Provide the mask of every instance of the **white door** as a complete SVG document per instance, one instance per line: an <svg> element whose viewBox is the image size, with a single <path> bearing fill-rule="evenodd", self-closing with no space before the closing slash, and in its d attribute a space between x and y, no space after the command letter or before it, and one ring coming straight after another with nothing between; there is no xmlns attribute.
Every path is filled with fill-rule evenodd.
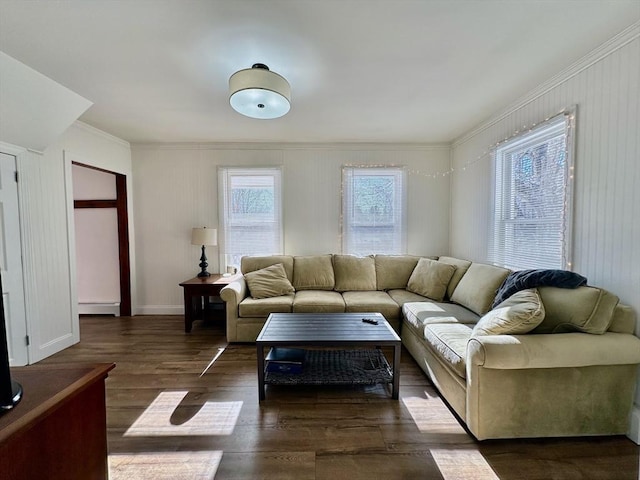
<svg viewBox="0 0 640 480"><path fill-rule="evenodd" d="M28 353L23 281L17 185L15 176L16 168L16 157L0 152L0 267L2 278L2 292L5 311L5 318L7 329L8 348L10 364L16 366L28 364Z"/></svg>

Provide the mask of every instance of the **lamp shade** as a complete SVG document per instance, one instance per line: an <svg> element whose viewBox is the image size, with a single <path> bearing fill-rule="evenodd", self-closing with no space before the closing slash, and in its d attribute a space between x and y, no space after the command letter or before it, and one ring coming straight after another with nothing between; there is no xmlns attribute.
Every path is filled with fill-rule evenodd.
<svg viewBox="0 0 640 480"><path fill-rule="evenodd" d="M229 80L230 104L233 109L245 116L258 119L273 119L283 116L290 110L291 90L288 81L283 77L272 71L264 64L256 63L249 69L240 70L232 75Z"/></svg>
<svg viewBox="0 0 640 480"><path fill-rule="evenodd" d="M191 245L198 245L217 246L217 229L214 229L203 227L199 228L192 228Z"/></svg>

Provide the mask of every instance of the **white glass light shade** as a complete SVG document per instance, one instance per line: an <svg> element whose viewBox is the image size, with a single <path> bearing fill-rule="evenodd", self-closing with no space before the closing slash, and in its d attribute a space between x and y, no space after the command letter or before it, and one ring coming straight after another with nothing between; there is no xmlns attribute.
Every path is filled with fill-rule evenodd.
<svg viewBox="0 0 640 480"><path fill-rule="evenodd" d="M212 229L203 227L201 228L193 228L192 230L191 245L198 245L217 246L217 229Z"/></svg>
<svg viewBox="0 0 640 480"><path fill-rule="evenodd" d="M290 109L291 90L289 84L285 78L269 70L267 66L262 64L255 64L252 68L241 70L232 75L229 80L230 102L233 109L245 116L258 119L271 119L280 117L286 114Z"/></svg>

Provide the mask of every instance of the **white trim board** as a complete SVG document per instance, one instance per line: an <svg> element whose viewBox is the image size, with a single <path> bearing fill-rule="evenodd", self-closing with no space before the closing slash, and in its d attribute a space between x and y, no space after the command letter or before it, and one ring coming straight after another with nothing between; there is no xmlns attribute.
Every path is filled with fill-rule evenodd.
<svg viewBox="0 0 640 480"><path fill-rule="evenodd" d="M78 303L78 314L99 315L113 315L116 317L120 317L120 302L114 303Z"/></svg>

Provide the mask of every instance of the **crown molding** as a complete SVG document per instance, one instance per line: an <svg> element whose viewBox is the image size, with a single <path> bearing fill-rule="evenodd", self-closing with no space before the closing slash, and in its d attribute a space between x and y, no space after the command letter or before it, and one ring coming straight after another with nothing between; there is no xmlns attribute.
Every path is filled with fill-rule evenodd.
<svg viewBox="0 0 640 480"><path fill-rule="evenodd" d="M448 150L452 147L450 143L415 144L411 143L293 143L257 143L214 142L210 143L137 143L131 144L132 150L283 150L287 151L298 150L360 151L364 150L385 151L415 151Z"/></svg>
<svg viewBox="0 0 640 480"><path fill-rule="evenodd" d="M558 74L541 84L509 106L475 128L452 142L452 148L458 147L477 135L493 126L518 110L524 107L570 79L574 77L626 45L640 37L640 20L633 24L580 59Z"/></svg>
<svg viewBox="0 0 640 480"><path fill-rule="evenodd" d="M0 141L0 152L16 156L25 152L29 149L26 148L11 144L6 142Z"/></svg>
<svg viewBox="0 0 640 480"><path fill-rule="evenodd" d="M107 140L111 142L116 143L123 146L127 148L131 148L131 144L128 142L120 138L106 132L90 125L79 120L77 120L71 125L92 134L102 137Z"/></svg>

